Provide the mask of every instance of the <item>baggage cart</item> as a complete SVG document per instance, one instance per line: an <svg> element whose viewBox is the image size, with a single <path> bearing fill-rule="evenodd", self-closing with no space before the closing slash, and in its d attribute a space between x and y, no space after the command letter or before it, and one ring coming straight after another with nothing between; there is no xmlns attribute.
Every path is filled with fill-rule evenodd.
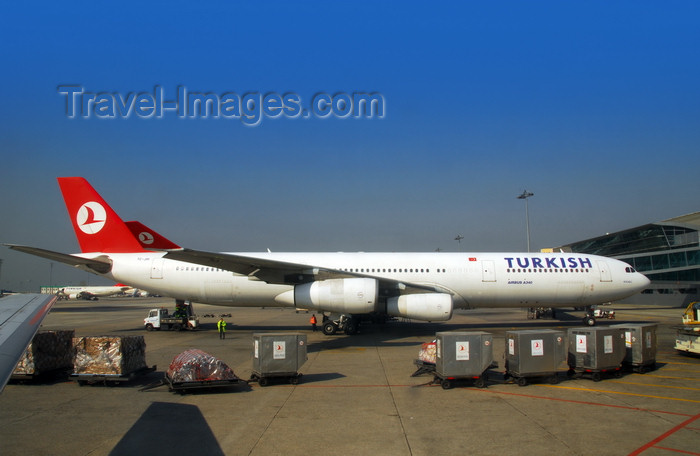
<svg viewBox="0 0 700 456"><path fill-rule="evenodd" d="M593 381L600 381L605 374L611 374L618 378L622 375L621 366L626 354L624 329L617 327L582 327L580 328L569 328L568 333L568 354L567 361L569 368L567 374L571 377L589 376Z"/></svg>
<svg viewBox="0 0 700 456"><path fill-rule="evenodd" d="M189 381L177 382L179 381L174 381L166 374L162 382L153 386L142 389L143 390L164 384L168 386L169 391L178 393L183 395L190 392L212 389L225 388L247 385L249 383L241 379L213 380Z"/></svg>
<svg viewBox="0 0 700 456"><path fill-rule="evenodd" d="M152 372L155 372L157 367L155 365L151 367L147 367L147 366L132 372L123 374L103 374L81 373L74 373L70 375L70 378L77 381L80 386L98 384L110 386L114 386L118 384L131 381L138 377L146 375Z"/></svg>
<svg viewBox="0 0 700 456"><path fill-rule="evenodd" d="M306 334L298 333L253 333L253 365L250 382L256 382L263 387L268 386L271 381L279 380L286 381L292 384L298 384L302 376L298 371L307 359L307 339Z"/></svg>
<svg viewBox="0 0 700 456"><path fill-rule="evenodd" d="M431 363L423 361L419 359L415 359L414 363L418 369L410 376L415 377L425 374L434 374L436 367L435 363Z"/></svg>
<svg viewBox="0 0 700 456"><path fill-rule="evenodd" d="M548 330L515 330L506 332L505 375L506 380L512 379L521 386L526 386L530 380L544 378L552 384L559 383L558 370L566 362L566 335L564 331Z"/></svg>
<svg viewBox="0 0 700 456"><path fill-rule="evenodd" d="M492 334L484 332L456 332L436 332L436 361L434 378L433 382L441 385L443 389L451 389L459 382L470 381L478 388L485 388L488 377L486 371L493 366Z"/></svg>
<svg viewBox="0 0 700 456"><path fill-rule="evenodd" d="M436 354L436 342L434 339L433 341L424 343L421 346L418 359L414 360L414 364L417 366L417 370L411 375L414 377L425 374L431 374L435 372Z"/></svg>
<svg viewBox="0 0 700 456"><path fill-rule="evenodd" d="M610 326L616 328L622 328L625 334L625 340L626 354L623 360L623 367L628 368L637 373L642 373L656 369L657 333L657 324L622 324Z"/></svg>

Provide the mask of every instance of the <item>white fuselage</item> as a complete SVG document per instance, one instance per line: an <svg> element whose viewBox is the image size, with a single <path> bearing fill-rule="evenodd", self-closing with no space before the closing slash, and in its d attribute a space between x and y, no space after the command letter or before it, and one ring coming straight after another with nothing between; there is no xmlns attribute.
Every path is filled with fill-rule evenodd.
<svg viewBox="0 0 700 456"><path fill-rule="evenodd" d="M600 256L568 253L282 253L236 253L235 255L269 259L343 271L370 277L387 278L413 284L429 285L453 294L454 309L481 307L546 307L587 306L621 299L643 290L650 283L647 278L620 261ZM239 307L258 306L291 306L279 296L293 289L293 285L271 284L246 276L215 268L163 258L163 252L144 252L140 253L78 254L84 257L108 255L113 262L112 272L104 275L111 279L169 297L196 302Z"/></svg>
<svg viewBox="0 0 700 456"><path fill-rule="evenodd" d="M89 295L102 297L111 296L119 293L128 288L129 287L109 286L67 286L65 287L60 287L58 294L60 295L73 297L73 298L81 293L86 293Z"/></svg>

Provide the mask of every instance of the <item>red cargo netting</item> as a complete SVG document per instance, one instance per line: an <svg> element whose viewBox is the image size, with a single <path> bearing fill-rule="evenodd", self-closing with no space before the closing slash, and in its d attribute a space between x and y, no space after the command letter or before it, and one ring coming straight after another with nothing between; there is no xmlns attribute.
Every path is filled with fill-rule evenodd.
<svg viewBox="0 0 700 456"><path fill-rule="evenodd" d="M167 373L170 380L177 383L182 382L210 381L223 380L238 380L232 369L219 359L209 354L198 349L190 349L176 356L171 363Z"/></svg>
<svg viewBox="0 0 700 456"><path fill-rule="evenodd" d="M419 360L420 360L426 363L436 364L436 341L431 342L422 344L419 354Z"/></svg>

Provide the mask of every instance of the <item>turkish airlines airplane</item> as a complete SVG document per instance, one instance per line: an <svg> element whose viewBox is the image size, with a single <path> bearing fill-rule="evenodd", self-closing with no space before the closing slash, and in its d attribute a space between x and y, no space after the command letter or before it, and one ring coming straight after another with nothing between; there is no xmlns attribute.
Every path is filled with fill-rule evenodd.
<svg viewBox="0 0 700 456"><path fill-rule="evenodd" d="M651 281L624 262L600 256L570 253L274 253L217 253L178 247L160 236L138 238L130 229L84 178L66 177L58 180L82 252L70 255L27 246L9 245L14 249L78 267L116 281L180 300L236 307L271 306L311 309L332 314L322 328L327 335L340 330L352 335L357 329L357 315L370 314L387 315L425 321L448 321L456 309L483 307L508 308L537 307L584 307L588 309L584 324L595 325L591 306L625 298L643 290Z"/></svg>
<svg viewBox="0 0 700 456"><path fill-rule="evenodd" d="M105 297L115 295L131 288L130 286L116 284L112 286L69 286L61 287L56 294L61 299L73 299L96 300L100 297Z"/></svg>

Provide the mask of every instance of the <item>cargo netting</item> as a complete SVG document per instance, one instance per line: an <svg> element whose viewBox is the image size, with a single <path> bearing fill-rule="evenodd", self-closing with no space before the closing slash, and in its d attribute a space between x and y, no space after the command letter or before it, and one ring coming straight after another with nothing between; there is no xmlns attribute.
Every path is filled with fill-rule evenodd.
<svg viewBox="0 0 700 456"><path fill-rule="evenodd" d="M221 360L205 352L198 349L189 349L176 356L171 363L167 372L168 377L174 382L189 382L206 381L229 380L238 380L232 369Z"/></svg>
<svg viewBox="0 0 700 456"><path fill-rule="evenodd" d="M423 343L419 352L419 360L427 363L436 364L436 341L432 341L434 342Z"/></svg>
<svg viewBox="0 0 700 456"><path fill-rule="evenodd" d="M119 375L125 375L147 367L145 359L146 345L143 336L87 336L74 339L75 355L73 370L74 374Z"/></svg>
<svg viewBox="0 0 700 456"><path fill-rule="evenodd" d="M37 333L19 361L14 370L13 374L31 375L64 369L68 370L73 367L73 357L74 353L72 341L74 334L74 330L57 330L55 331L42 331Z"/></svg>

